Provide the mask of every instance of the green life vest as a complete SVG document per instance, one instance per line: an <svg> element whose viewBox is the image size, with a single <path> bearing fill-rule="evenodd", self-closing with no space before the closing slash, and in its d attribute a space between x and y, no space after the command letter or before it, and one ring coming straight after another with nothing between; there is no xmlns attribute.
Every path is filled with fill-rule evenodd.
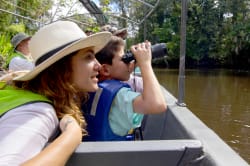
<svg viewBox="0 0 250 166"><path fill-rule="evenodd" d="M0 89L0 116L6 112L12 109L25 104L33 102L46 102L51 103L51 101L44 96L39 94L34 93L27 90L15 89L14 87L10 86L5 86L5 88L4 89ZM6 82L0 82L0 87L3 87L5 83Z"/></svg>

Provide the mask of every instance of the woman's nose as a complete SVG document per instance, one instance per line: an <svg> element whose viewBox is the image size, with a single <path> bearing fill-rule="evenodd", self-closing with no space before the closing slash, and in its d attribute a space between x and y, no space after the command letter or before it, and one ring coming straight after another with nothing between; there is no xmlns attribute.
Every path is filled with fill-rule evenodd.
<svg viewBox="0 0 250 166"><path fill-rule="evenodd" d="M94 64L95 69L99 71L101 67L101 64L97 61L99 60L95 59L95 66Z"/></svg>

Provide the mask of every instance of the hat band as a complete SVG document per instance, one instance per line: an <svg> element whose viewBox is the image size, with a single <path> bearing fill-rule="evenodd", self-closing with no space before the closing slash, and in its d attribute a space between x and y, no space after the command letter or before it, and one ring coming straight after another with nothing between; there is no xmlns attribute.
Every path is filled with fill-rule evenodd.
<svg viewBox="0 0 250 166"><path fill-rule="evenodd" d="M46 60L59 51L69 45L78 40L80 40L78 39L76 40L75 40L66 44L63 45L57 48L50 51L38 58L36 62L35 61L35 66L37 66Z"/></svg>

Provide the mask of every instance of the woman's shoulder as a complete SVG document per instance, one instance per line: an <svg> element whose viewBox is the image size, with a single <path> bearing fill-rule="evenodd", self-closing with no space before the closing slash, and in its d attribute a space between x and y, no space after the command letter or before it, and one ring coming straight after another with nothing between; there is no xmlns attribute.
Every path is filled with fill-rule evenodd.
<svg viewBox="0 0 250 166"><path fill-rule="evenodd" d="M8 111L5 116L13 116L13 115L22 117L26 118L27 117L40 117L44 118L47 117L47 118L52 120L57 123L58 123L58 120L54 107L50 104L46 102L34 102L26 104L25 104Z"/></svg>

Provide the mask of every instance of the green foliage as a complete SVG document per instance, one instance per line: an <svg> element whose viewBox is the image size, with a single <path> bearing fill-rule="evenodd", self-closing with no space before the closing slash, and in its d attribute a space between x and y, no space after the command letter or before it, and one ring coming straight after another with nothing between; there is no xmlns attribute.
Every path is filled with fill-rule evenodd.
<svg viewBox="0 0 250 166"><path fill-rule="evenodd" d="M218 67L223 66L238 68L243 68L250 69L250 15L249 0L236 0L232 1L226 0L188 0L188 6L186 30L186 48L187 66L192 67L208 65ZM127 27L131 30L127 43L127 48L133 44L147 40L151 41L152 44L159 43L166 43L168 50L168 62L178 62L180 51L180 40L181 4L182 0L161 0L159 5L149 17L141 24L135 24L127 20L133 20L136 22L141 22L145 15L150 9L150 8L139 1L113 0L99 0L103 12L108 14L105 16L109 19L109 23L114 23L120 28ZM25 16L29 19L23 19L22 17L4 12L0 12L0 30L1 40L0 53L4 58L12 54L11 46L9 41L13 34L17 32L25 32L32 35L43 23L48 23L54 20L55 14L51 13L52 4L56 8L57 12L63 12L66 6L72 7L68 13L71 19L88 22L92 26L87 26L84 24L78 24L85 30L91 30L97 33L101 25L97 25L92 18L84 14L77 14L73 7L76 0L59 0L58 4L50 0L32 0L28 1L20 0L11 0L13 1L2 0L0 3L1 8L7 10L16 14ZM113 13L126 19L119 19L111 16L112 12ZM147 3L154 4L157 0L146 0ZM64 15L57 18L64 19ZM37 21L28 20L30 19L37 20Z"/></svg>
<svg viewBox="0 0 250 166"><path fill-rule="evenodd" d="M250 13L249 2L246 0L235 0L237 1L220 0L216 1L212 0L193 0L188 2L188 8L186 30L186 58L188 59L187 66L191 67L198 66L226 66L236 68L241 68L250 69L250 57L248 53L250 50ZM148 32L152 32L146 34L148 39L153 42L164 42L167 44L169 56L168 59L171 62L179 58L180 32L181 1L171 0L162 1L159 6L151 16L147 20L146 27ZM140 26L139 33L136 37L138 41L142 41L145 35L144 32L145 24L144 26Z"/></svg>
<svg viewBox="0 0 250 166"><path fill-rule="evenodd" d="M51 1L52 0L31 0L27 1L23 0L12 0L10 1L6 0L2 0L0 3L1 9L4 11L0 11L0 33L1 37L0 42L0 47L1 61L5 61L4 63L10 59L13 52L12 47L10 43L10 39L18 32L24 32L31 35L40 27L55 20L55 13L60 11L65 13L64 9L66 9L62 7L68 7L69 9L68 14L73 16L71 17L77 20L81 20L86 19L90 24L92 20L87 17L82 17L74 13L78 12L72 7L77 3L75 2L81 3L77 0L58 0L58 10L53 14L51 8L53 4L55 8L55 0Z"/></svg>
<svg viewBox="0 0 250 166"><path fill-rule="evenodd" d="M1 64L0 68L2 69L6 69L7 65L6 63L9 61L9 56L10 58L13 53L13 48L10 42L9 43L10 39L10 35L7 34L3 35L5 34L1 34L0 37L0 57L1 55L0 61L1 59L0 66Z"/></svg>
<svg viewBox="0 0 250 166"><path fill-rule="evenodd" d="M38 20L43 17L50 7L51 7L52 3L50 0L34 0L26 1L20 0L12 1L2 0L4 1L0 1L0 3L1 9L5 10L5 12L1 11L0 14L1 19L0 20L0 53L2 62L0 63L2 64L1 68L6 68L6 63L10 60L12 53L13 55L13 50L12 46L10 42L11 38L17 33L20 32L24 32L28 34L32 34L37 29L39 25L34 21L29 20L31 19L36 20ZM30 18L29 19L25 19L24 17Z"/></svg>
<svg viewBox="0 0 250 166"><path fill-rule="evenodd" d="M13 24L7 27L6 32L8 32L12 34L15 34L19 32L25 32L25 25L22 23L18 24Z"/></svg>

